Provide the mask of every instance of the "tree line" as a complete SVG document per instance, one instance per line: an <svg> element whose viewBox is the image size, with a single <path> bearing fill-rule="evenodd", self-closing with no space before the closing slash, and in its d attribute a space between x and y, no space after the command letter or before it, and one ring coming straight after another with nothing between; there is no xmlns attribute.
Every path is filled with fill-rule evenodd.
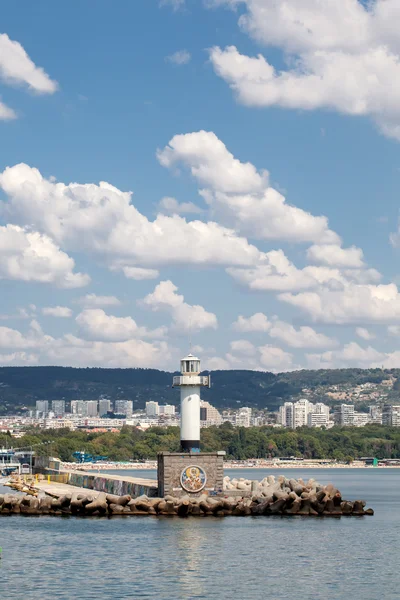
<svg viewBox="0 0 400 600"><path fill-rule="evenodd" d="M234 428L230 423L201 430L201 450L206 452L224 450L228 459L244 460L255 458L259 459L291 456L309 459L334 459L342 461L368 456L381 459L388 458L400 458L400 428L391 428L378 425L369 425L362 428L336 427L328 430L304 427L293 430L269 427ZM8 434L0 434L0 446L25 448L32 447L38 456L55 456L65 461L73 461L73 452L82 451L95 455L107 456L109 460L121 461L155 459L158 452L166 451L175 452L180 451L180 433L178 427L153 427L143 431L135 427L125 426L118 432L95 433L78 430L72 431L67 429L49 430L30 429L23 438L15 440Z"/></svg>

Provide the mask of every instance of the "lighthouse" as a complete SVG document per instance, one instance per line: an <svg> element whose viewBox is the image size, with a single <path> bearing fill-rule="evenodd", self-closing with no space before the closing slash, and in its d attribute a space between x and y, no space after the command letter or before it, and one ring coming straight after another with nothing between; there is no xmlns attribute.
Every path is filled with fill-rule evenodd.
<svg viewBox="0 0 400 600"><path fill-rule="evenodd" d="M181 447L183 452L200 452L200 387L210 387L210 376L200 376L200 359L190 354L181 360L181 375L173 377L173 387L180 387L181 401Z"/></svg>

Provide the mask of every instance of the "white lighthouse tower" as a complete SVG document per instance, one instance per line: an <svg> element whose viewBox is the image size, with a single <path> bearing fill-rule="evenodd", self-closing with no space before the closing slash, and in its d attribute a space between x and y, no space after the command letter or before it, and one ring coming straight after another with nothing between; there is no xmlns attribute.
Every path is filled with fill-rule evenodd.
<svg viewBox="0 0 400 600"><path fill-rule="evenodd" d="M181 395L181 447L184 452L200 452L200 387L210 387L210 376L200 376L200 359L190 354L181 360L181 375L173 377L173 387L180 387Z"/></svg>

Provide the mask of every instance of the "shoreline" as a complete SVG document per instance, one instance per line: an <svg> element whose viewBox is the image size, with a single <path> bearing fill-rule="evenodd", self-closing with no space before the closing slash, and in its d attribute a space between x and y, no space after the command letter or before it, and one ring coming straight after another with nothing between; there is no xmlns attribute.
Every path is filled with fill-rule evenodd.
<svg viewBox="0 0 400 600"><path fill-rule="evenodd" d="M298 462L267 463L249 464L237 463L227 460L224 464L224 470L256 470L269 469L273 470L282 469L368 469L372 468L375 469L400 468L400 465L367 465L360 461L356 461L352 464L339 463L323 464L318 463ZM146 463L119 463L115 462L107 464L79 463L61 463L61 468L66 470L81 471L91 471L95 472L119 470L157 470L157 463L153 461Z"/></svg>

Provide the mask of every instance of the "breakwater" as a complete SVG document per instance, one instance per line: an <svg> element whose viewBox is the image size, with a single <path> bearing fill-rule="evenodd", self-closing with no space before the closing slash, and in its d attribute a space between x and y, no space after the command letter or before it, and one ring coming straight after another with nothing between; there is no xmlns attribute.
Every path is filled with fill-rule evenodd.
<svg viewBox="0 0 400 600"><path fill-rule="evenodd" d="M307 483L300 479L288 479L281 475L276 481L275 476L270 476L259 482L246 480L225 481L234 487L225 490L223 495L215 498L203 493L178 497L150 498L146 494L133 499L129 494L120 496L101 492L91 496L90 490L80 493L76 492L56 498L45 496L40 498L29 495L22 496L7 494L0 496L0 515L20 514L33 515L49 515L110 516L114 515L127 516L176 516L181 517L196 516L200 517L209 516L223 517L228 516L297 516L332 517L373 515L374 511L369 508L365 510L366 503L362 500L351 501L343 499L340 491L331 484L323 486L311 478Z"/></svg>

